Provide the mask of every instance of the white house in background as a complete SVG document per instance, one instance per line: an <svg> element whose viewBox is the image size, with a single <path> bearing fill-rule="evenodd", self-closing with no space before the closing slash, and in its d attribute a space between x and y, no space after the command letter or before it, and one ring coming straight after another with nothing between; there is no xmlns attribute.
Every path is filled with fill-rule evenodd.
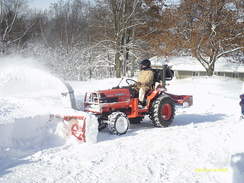
<svg viewBox="0 0 244 183"><path fill-rule="evenodd" d="M207 75L205 70L203 67L196 58L188 56L184 56L180 57L169 57L168 59L161 57L153 57L150 59L152 66L153 67L158 68L156 67L161 67L162 65L167 64L175 71L175 77L178 78L184 78L194 76L205 76ZM214 75L230 77L237 78L244 80L244 64L236 63L228 61L227 58L222 57L224 58L221 58L216 62Z"/></svg>

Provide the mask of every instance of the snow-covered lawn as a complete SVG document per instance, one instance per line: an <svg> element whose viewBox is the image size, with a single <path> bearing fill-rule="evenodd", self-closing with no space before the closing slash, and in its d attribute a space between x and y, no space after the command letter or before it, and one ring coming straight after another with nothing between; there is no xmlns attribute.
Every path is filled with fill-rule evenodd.
<svg viewBox="0 0 244 183"><path fill-rule="evenodd" d="M183 109L178 109L173 124L167 128L154 128L149 119L145 118L142 124L132 125L126 135L118 136L113 136L106 130L99 133L97 138L98 142L94 144L79 143L71 138L67 140L61 139L54 134L56 124L49 122L46 114L52 110L57 110L62 105L58 98L60 87L49 92L37 89L29 95L26 90L33 85L25 86L24 91L18 91L18 94L10 93L6 90L7 80L18 83L24 80L26 84L35 79L39 82L45 75L42 71L37 78L31 78L30 75L18 79L16 72L1 75L0 98L0 183L30 183L55 182L62 183L71 182L75 183L82 182L120 183L130 182L141 183L145 182L152 183L226 183L232 182L232 169L234 169L235 177L234 183L240 183L243 179L237 180L244 165L244 120L240 120L239 96L241 93L242 81L220 77L203 77L169 81L168 91L175 94L192 94L194 98L194 104L191 108ZM97 80L83 82L71 82L74 89L77 100L80 105L86 91L110 88L118 83L118 79ZM45 84L50 83L57 80L51 76L47 76ZM52 92L56 89L57 95ZM5 84L1 83L5 78Z"/></svg>

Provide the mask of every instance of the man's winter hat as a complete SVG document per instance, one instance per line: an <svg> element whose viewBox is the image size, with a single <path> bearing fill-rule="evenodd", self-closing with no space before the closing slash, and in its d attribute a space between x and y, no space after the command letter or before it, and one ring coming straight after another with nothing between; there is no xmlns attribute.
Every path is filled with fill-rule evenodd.
<svg viewBox="0 0 244 183"><path fill-rule="evenodd" d="M140 64L141 65L145 66L146 67L150 67L151 65L151 64L150 60L146 59L145 59L141 61Z"/></svg>

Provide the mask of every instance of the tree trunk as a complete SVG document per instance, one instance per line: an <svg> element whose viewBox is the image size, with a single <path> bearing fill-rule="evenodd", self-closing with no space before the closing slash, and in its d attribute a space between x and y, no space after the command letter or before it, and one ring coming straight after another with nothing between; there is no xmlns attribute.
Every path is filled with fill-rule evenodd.
<svg viewBox="0 0 244 183"><path fill-rule="evenodd" d="M89 68L89 79L92 79L92 68Z"/></svg>
<svg viewBox="0 0 244 183"><path fill-rule="evenodd" d="M134 54L135 54L135 26L132 30L132 43L133 47L132 48L132 54L133 52L132 56L131 69L131 77L134 77L135 67L136 63L134 62L136 62L136 58Z"/></svg>
<svg viewBox="0 0 244 183"><path fill-rule="evenodd" d="M202 56L201 55L199 51L200 50L197 50L196 55L197 60L199 61L201 65L205 68L207 75L208 76L213 76L215 68L215 62L217 61L217 57L215 56L218 55L214 53L210 56L209 57L209 61Z"/></svg>
<svg viewBox="0 0 244 183"><path fill-rule="evenodd" d="M2 41L0 43L0 55L3 54L5 54L7 46L6 42Z"/></svg>
<svg viewBox="0 0 244 183"><path fill-rule="evenodd" d="M116 77L119 78L121 77L121 73L122 69L121 66L122 66L120 58L120 54L118 50L117 49L115 56L115 67Z"/></svg>
<svg viewBox="0 0 244 183"><path fill-rule="evenodd" d="M213 64L210 64L206 70L207 74L207 76L213 76L215 68L215 64L216 60L211 63Z"/></svg>
<svg viewBox="0 0 244 183"><path fill-rule="evenodd" d="M126 39L127 33L128 32L124 31L124 35L122 40L122 44L123 48L122 47L123 53L123 60L122 64L123 62L122 68L123 66L123 74L122 72L123 76L127 76L126 75L127 70L126 72L127 63L126 48L127 44L126 46L126 41L127 37Z"/></svg>
<svg viewBox="0 0 244 183"><path fill-rule="evenodd" d="M209 68L207 70L206 68L207 76L213 76L214 70L215 69Z"/></svg>

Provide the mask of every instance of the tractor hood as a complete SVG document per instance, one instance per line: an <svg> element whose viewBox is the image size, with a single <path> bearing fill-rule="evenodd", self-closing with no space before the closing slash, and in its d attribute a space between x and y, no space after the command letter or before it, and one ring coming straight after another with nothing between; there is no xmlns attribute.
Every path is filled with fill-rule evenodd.
<svg viewBox="0 0 244 183"><path fill-rule="evenodd" d="M84 106L84 110L87 112L101 113L102 111L104 112L108 112L113 109L113 110L121 108L128 108L130 101L131 96L130 94L130 90L127 88L115 88L117 89L102 90L95 92L90 92L86 93L85 98Z"/></svg>
<svg viewBox="0 0 244 183"><path fill-rule="evenodd" d="M101 102L104 103L120 102L127 101L130 99L130 92L128 88L117 88L115 89L101 90L96 93L99 93L100 94Z"/></svg>

